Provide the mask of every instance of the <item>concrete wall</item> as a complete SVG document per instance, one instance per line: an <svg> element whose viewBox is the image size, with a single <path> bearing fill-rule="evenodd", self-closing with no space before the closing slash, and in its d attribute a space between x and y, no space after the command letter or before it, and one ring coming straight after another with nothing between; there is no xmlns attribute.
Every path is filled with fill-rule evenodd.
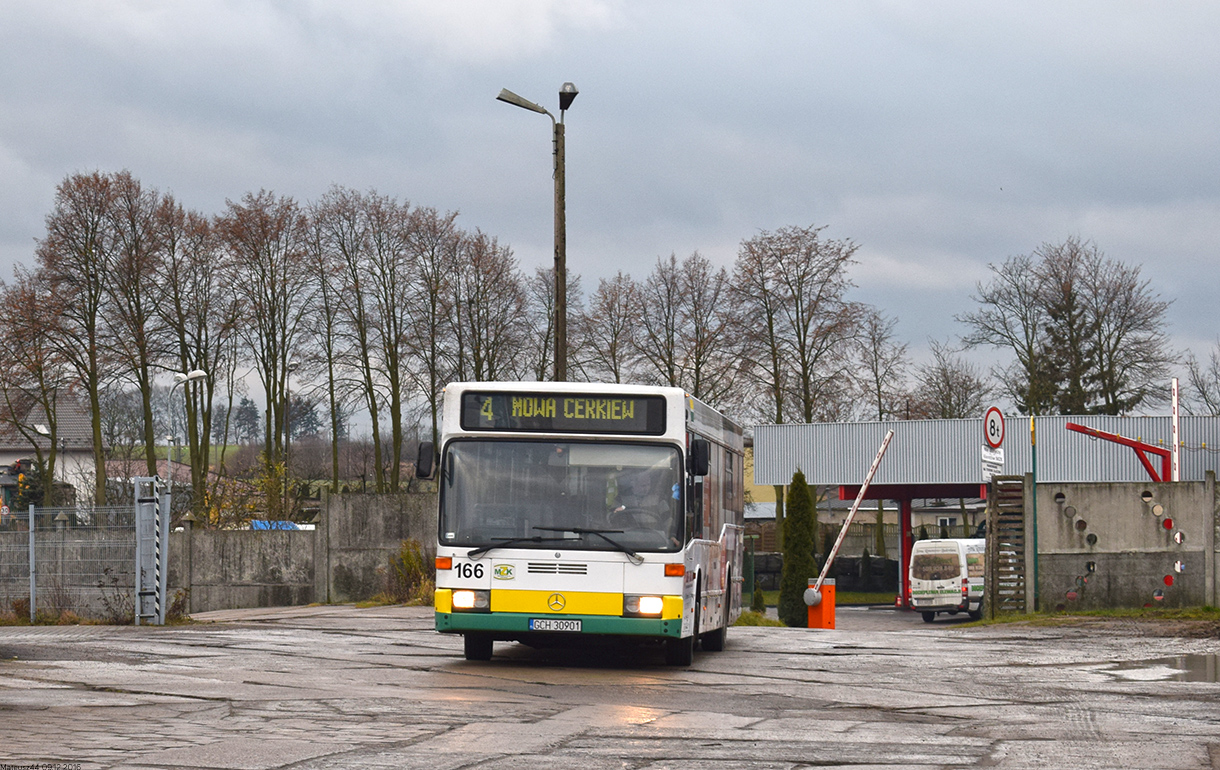
<svg viewBox="0 0 1220 770"><path fill-rule="evenodd" d="M1169 483L1120 483L1038 484L1037 493L1038 609L1053 610L1059 607L1082 609L1126 607L1220 605L1215 581L1217 532L1220 522L1214 473L1209 472L1205 481Z"/></svg>
<svg viewBox="0 0 1220 770"><path fill-rule="evenodd" d="M318 527L317 557L322 568L316 588L319 601L350 602L370 597L385 588L384 573L391 556L398 553L404 540L413 539L419 541L429 559L434 556L437 527L437 497L431 494L377 495L348 495L332 497L323 507L328 513Z"/></svg>
<svg viewBox="0 0 1220 770"><path fill-rule="evenodd" d="M391 556L399 552L403 539L417 539L431 559L435 546L436 498L434 494L407 494L399 495L338 495L323 501L321 519L314 531L222 531L196 530L171 533L169 583L171 592L190 587L189 612L253 607L298 605L319 602L349 602L367 599L385 589L385 572Z"/></svg>

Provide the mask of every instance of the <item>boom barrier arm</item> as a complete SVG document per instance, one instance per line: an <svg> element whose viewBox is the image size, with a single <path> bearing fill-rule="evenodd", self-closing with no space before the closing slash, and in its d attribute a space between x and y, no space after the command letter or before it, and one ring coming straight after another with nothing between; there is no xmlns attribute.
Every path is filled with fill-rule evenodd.
<svg viewBox="0 0 1220 770"><path fill-rule="evenodd" d="M887 433L871 466L837 538L818 577L814 586L810 589L814 592L819 592L853 520L894 434L892 428Z"/></svg>
<svg viewBox="0 0 1220 770"><path fill-rule="evenodd" d="M1074 423L1069 422L1064 426L1069 430L1095 438L1107 440L1133 449L1139 460L1154 482L1162 482L1171 480L1172 464L1172 455L1169 449L1148 444L1147 443ZM1162 461L1162 468L1159 476L1146 453L1151 453L1160 457Z"/></svg>

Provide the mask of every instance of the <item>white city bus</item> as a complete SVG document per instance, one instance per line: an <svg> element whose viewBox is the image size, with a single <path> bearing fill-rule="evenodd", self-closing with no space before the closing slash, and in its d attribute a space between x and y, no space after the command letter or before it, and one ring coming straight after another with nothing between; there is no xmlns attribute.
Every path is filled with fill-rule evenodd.
<svg viewBox="0 0 1220 770"><path fill-rule="evenodd" d="M739 426L679 388L577 383L450 383L444 394L441 446L422 445L416 473L437 479L439 498L435 616L438 632L463 634L466 659L488 660L498 639L540 645L589 636L660 640L670 665L690 665L697 641L705 651L723 650L726 629L740 615L743 524L742 433Z"/></svg>

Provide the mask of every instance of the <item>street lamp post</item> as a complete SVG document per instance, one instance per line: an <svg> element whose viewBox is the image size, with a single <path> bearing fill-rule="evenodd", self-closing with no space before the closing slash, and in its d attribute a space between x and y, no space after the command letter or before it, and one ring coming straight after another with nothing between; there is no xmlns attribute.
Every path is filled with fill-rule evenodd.
<svg viewBox="0 0 1220 770"><path fill-rule="evenodd" d="M554 381L566 381L567 348L566 267L565 136L563 119L566 111L579 92L572 82L565 82L559 92L560 116L558 120L548 110L506 89L502 89L496 99L525 109L547 115L553 122L554 189L554 321L555 333L554 356Z"/></svg>
<svg viewBox="0 0 1220 770"><path fill-rule="evenodd" d="M168 437L170 445L167 449L167 466L168 488L172 500L172 496L174 469L174 456L177 448L176 421L172 403L173 390L179 386L183 386L184 400L184 410L186 400L188 396L185 389L185 384L206 378L207 372L201 369L195 369L187 372L177 372L173 374L173 383L170 388L171 431L173 435ZM184 427L184 434L187 432Z"/></svg>

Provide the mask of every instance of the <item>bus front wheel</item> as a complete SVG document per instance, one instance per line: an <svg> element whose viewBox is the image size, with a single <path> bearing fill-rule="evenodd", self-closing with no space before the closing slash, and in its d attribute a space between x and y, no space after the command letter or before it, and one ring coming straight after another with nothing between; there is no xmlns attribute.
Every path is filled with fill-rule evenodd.
<svg viewBox="0 0 1220 770"><path fill-rule="evenodd" d="M695 661L695 636L684 636L679 639L665 639L665 666L688 666Z"/></svg>
<svg viewBox="0 0 1220 770"><path fill-rule="evenodd" d="M464 636L464 649L465 659L473 661L486 661L491 659L493 651L493 640L491 636L483 633L467 632Z"/></svg>

